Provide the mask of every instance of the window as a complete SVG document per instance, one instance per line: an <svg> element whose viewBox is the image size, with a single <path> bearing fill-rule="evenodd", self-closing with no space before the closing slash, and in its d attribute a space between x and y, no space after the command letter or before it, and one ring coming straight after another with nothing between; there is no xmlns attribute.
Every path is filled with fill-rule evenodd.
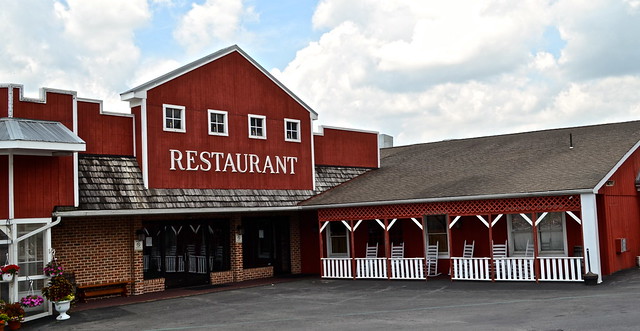
<svg viewBox="0 0 640 331"><path fill-rule="evenodd" d="M349 257L349 236L347 230L345 226L341 221L335 221L330 223L326 231L327 239L327 249L329 258L342 257Z"/></svg>
<svg viewBox="0 0 640 331"><path fill-rule="evenodd" d="M181 106L172 105L164 104L163 109L164 131L181 132L186 132L185 125L185 107Z"/></svg>
<svg viewBox="0 0 640 331"><path fill-rule="evenodd" d="M249 129L249 137L259 139L266 139L266 117L261 115L249 115L248 119Z"/></svg>
<svg viewBox="0 0 640 331"><path fill-rule="evenodd" d="M567 252L566 246L565 223L565 216L563 212L550 212L541 220L537 226L538 238L538 251L540 255L561 255L566 256ZM515 255L525 254L527 243L533 243L533 230L528 221L524 219L522 215L515 214L513 215L508 215L509 239L509 249ZM526 214L527 217L532 220L532 214ZM538 220L543 214L537 214Z"/></svg>
<svg viewBox="0 0 640 331"><path fill-rule="evenodd" d="M438 245L438 255L441 257L448 257L448 245L447 222L447 215L429 215L425 217L427 230L426 233L427 237L427 241L429 245Z"/></svg>
<svg viewBox="0 0 640 331"><path fill-rule="evenodd" d="M285 119L285 141L294 142L299 142L301 141L300 134L300 122L299 120L291 119Z"/></svg>
<svg viewBox="0 0 640 331"><path fill-rule="evenodd" d="M209 135L228 136L228 119L226 111L213 110L209 109L208 111L209 119Z"/></svg>

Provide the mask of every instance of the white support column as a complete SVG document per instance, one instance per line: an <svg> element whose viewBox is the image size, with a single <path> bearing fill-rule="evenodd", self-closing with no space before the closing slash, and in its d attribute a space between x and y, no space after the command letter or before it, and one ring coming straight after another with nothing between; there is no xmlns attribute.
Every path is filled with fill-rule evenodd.
<svg viewBox="0 0 640 331"><path fill-rule="evenodd" d="M598 274L598 283L602 283L602 275L599 244L598 223L597 215L596 194L580 194L581 201L582 223L583 240L585 251L585 272L589 272L589 263L592 272ZM589 249L590 261L587 262L586 249Z"/></svg>

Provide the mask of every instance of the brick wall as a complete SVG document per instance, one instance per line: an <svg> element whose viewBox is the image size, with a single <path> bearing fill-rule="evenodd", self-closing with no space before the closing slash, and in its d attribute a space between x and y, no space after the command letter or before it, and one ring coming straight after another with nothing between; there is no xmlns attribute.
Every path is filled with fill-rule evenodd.
<svg viewBox="0 0 640 331"><path fill-rule="evenodd" d="M296 216L292 216L290 220L290 248L291 270L291 274L301 274L301 253L300 230L300 219Z"/></svg>
<svg viewBox="0 0 640 331"><path fill-rule="evenodd" d="M140 292L142 293L135 293L137 294L148 293L164 291L165 289L165 278L156 278L158 279L153 279L143 280L140 287Z"/></svg>
<svg viewBox="0 0 640 331"><path fill-rule="evenodd" d="M120 281L132 281L136 279L135 265L131 263L134 256L132 240L134 235L133 224L129 219L119 219L102 218L98 219L65 219L58 225L52 228L52 246L56 251L56 257L65 266L65 271L74 273L76 284L81 285L87 285Z"/></svg>
<svg viewBox="0 0 640 331"><path fill-rule="evenodd" d="M234 275L233 271L223 271L221 272L214 272L210 273L210 283L215 285L216 284L223 284L230 283L234 282Z"/></svg>
<svg viewBox="0 0 640 331"><path fill-rule="evenodd" d="M244 280L249 280L265 278L273 277L274 273L273 266L266 266L268 267L264 267L245 269L244 268L243 273L241 276L243 281Z"/></svg>

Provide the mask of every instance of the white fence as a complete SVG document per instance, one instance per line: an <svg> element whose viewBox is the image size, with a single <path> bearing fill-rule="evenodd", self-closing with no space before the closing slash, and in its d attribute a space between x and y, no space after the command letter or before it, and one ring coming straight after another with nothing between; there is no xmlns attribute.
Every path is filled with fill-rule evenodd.
<svg viewBox="0 0 640 331"><path fill-rule="evenodd" d="M323 271L323 278L352 278L351 263L352 258L322 258Z"/></svg>
<svg viewBox="0 0 640 331"><path fill-rule="evenodd" d="M486 257L476 258L469 258L451 257L452 269L452 279L457 280L482 280L487 281L491 280L490 269L490 258Z"/></svg>
<svg viewBox="0 0 640 331"><path fill-rule="evenodd" d="M391 279L416 280L424 280L425 278L424 258L391 258Z"/></svg>
<svg viewBox="0 0 640 331"><path fill-rule="evenodd" d="M356 266L357 278L374 278L387 279L387 271L386 258L356 258Z"/></svg>
<svg viewBox="0 0 640 331"><path fill-rule="evenodd" d="M582 274L582 265L583 257L539 257L540 269L540 281L583 281Z"/></svg>
<svg viewBox="0 0 640 331"><path fill-rule="evenodd" d="M534 257L509 257L507 258L496 258L494 261L496 273L495 279L501 281L535 281Z"/></svg>

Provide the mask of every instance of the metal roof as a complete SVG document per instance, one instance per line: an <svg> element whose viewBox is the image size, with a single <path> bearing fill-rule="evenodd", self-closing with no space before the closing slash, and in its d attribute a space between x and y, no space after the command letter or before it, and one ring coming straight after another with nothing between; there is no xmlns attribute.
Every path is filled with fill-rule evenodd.
<svg viewBox="0 0 640 331"><path fill-rule="evenodd" d="M14 150L19 151L30 150L56 152L68 152L83 151L86 149L84 141L60 122L17 118L0 118L0 150Z"/></svg>

